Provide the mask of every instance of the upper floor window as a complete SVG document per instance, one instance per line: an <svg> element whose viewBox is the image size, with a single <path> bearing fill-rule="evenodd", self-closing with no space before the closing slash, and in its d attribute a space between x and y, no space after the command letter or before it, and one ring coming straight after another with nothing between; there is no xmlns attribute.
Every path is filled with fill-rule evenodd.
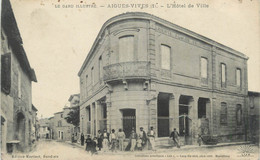
<svg viewBox="0 0 260 160"><path fill-rule="evenodd" d="M227 125L227 104L224 102L221 103L220 118L220 123L225 125L226 123Z"/></svg>
<svg viewBox="0 0 260 160"><path fill-rule="evenodd" d="M208 75L208 62L207 58L201 57L200 61L201 65L201 66L200 70L201 68L200 75L201 73L201 78L203 78L207 79Z"/></svg>
<svg viewBox="0 0 260 160"><path fill-rule="evenodd" d="M242 105L241 104L237 104L236 107L236 117L237 125L241 125L242 123Z"/></svg>
<svg viewBox="0 0 260 160"><path fill-rule="evenodd" d="M100 56L99 59L99 80L101 80L103 76L103 69L102 56Z"/></svg>
<svg viewBox="0 0 260 160"><path fill-rule="evenodd" d="M221 85L222 87L226 87L226 65L222 63L221 66Z"/></svg>
<svg viewBox="0 0 260 160"><path fill-rule="evenodd" d="M2 91L6 94L9 94L10 93L11 85L11 55L12 54L9 53L1 55L1 87Z"/></svg>
<svg viewBox="0 0 260 160"><path fill-rule="evenodd" d="M18 68L18 98L21 98L22 97L21 84L21 72Z"/></svg>
<svg viewBox="0 0 260 160"><path fill-rule="evenodd" d="M171 49L170 47L165 45L161 45L161 68L163 69L170 70L170 55Z"/></svg>
<svg viewBox="0 0 260 160"><path fill-rule="evenodd" d="M94 67L92 67L91 70L91 82L93 86L94 84Z"/></svg>
<svg viewBox="0 0 260 160"><path fill-rule="evenodd" d="M61 114L60 117L63 118L63 114Z"/></svg>
<svg viewBox="0 0 260 160"><path fill-rule="evenodd" d="M241 87L241 69L237 68L236 71L236 85L240 87Z"/></svg>
<svg viewBox="0 0 260 160"><path fill-rule="evenodd" d="M133 61L134 59L134 36L133 36L129 35L131 36L127 36L121 37L119 39L119 62L126 62Z"/></svg>
<svg viewBox="0 0 260 160"><path fill-rule="evenodd" d="M62 125L62 121L60 119L58 122L58 127L61 127Z"/></svg>

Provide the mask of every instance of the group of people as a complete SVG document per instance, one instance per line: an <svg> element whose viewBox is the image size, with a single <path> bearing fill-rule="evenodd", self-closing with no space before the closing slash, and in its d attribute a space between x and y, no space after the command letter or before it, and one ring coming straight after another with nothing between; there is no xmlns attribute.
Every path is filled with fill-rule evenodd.
<svg viewBox="0 0 260 160"><path fill-rule="evenodd" d="M84 141L86 145L86 151L90 152L93 154L97 153L97 150L106 152L110 150L115 153L117 150L124 151L129 151L142 150L147 146L149 145L151 149L155 151L155 131L154 133L153 128L152 126L146 135L146 133L143 129L143 127L140 127L140 130L137 134L134 129L134 127L132 130L129 138L129 142L128 144L124 144L126 136L123 130L119 129L117 134L113 128L110 133L106 131L108 130L104 129L102 133L99 129L98 132L97 137L94 137L92 140L89 134L85 140L85 138L83 132L81 135L81 145L84 146Z"/></svg>
<svg viewBox="0 0 260 160"><path fill-rule="evenodd" d="M84 146L84 141L86 144L86 151L93 153L91 154L96 154L97 150L106 152L110 150L115 153L117 150L124 151L133 151L137 150L141 151L145 149L150 149L154 151L155 151L155 134L156 134L152 127L150 127L149 131L146 133L143 128L144 127L140 127L140 131L136 132L134 128L132 128L131 134L130 134L128 143L124 145L124 141L126 137L126 136L123 130L119 129L117 133L116 133L114 129L112 129L110 134L105 128L102 133L99 129L98 132L97 137L94 137L92 140L89 134L85 140L84 135L82 132L81 137L81 145ZM178 148L180 148L179 138L179 134L176 129L175 127L172 133L171 131L170 137Z"/></svg>

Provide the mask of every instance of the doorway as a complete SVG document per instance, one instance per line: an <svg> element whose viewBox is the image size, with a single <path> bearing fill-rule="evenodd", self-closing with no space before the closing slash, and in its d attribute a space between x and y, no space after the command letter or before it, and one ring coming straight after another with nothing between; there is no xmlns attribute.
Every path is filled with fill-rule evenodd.
<svg viewBox="0 0 260 160"><path fill-rule="evenodd" d="M165 93L159 93L157 102L157 106L158 126L158 137L168 137L169 135L169 94Z"/></svg>
<svg viewBox="0 0 260 160"><path fill-rule="evenodd" d="M122 109L122 111L121 109L122 115L123 119L122 117L123 125L123 131L125 132L126 138L129 138L132 130L133 128L136 132L136 110L134 109Z"/></svg>

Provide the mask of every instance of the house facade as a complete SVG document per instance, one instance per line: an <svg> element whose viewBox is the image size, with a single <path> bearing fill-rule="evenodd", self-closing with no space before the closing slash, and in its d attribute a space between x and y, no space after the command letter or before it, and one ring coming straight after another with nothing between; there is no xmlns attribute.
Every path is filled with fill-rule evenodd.
<svg viewBox="0 0 260 160"><path fill-rule="evenodd" d="M218 136L219 141L239 141L244 140L246 132L247 98L248 83L247 78L247 63L248 57L243 54L217 42L150 14L135 12L122 14L114 17L104 23L78 74L80 81L80 125L82 133L96 136L98 130L123 129L128 137L133 127L137 132L141 126L147 131L152 125L157 135L157 141L166 139L174 127L179 131L182 143L187 144L197 144L197 134Z"/></svg>
<svg viewBox="0 0 260 160"><path fill-rule="evenodd" d="M34 131L33 129L33 125L36 114L36 108L32 106L32 82L37 82L36 76L34 71L31 67L27 58L26 53L23 47L23 43L20 34L13 12L11 5L9 0L2 0L1 29L1 152L12 152L12 150L17 149L21 151L28 151L32 145L33 138L32 136Z"/></svg>

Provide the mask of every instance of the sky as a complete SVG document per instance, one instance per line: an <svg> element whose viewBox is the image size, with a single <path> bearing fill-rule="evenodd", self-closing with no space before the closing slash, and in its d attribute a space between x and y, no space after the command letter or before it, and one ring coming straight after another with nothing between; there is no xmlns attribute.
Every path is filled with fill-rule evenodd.
<svg viewBox="0 0 260 160"><path fill-rule="evenodd" d="M23 41L23 45L30 63L31 67L35 69L38 82L32 84L32 101L38 110L38 117L48 117L53 116L53 113L61 111L64 106L68 104L68 100L71 94L79 93L79 79L77 75L80 68L94 42L97 35L105 21L114 16L123 13L136 11L149 13L164 19L221 43L243 53L249 57L248 64L248 70L249 90L260 92L260 44L259 0L198 0L166 0L161 2L153 0L95 0L10 0L12 5L15 16ZM112 6L119 6L119 4L147 4L150 6L157 3L159 8L112 8ZM94 3L97 8L76 8L76 5L85 5ZM176 5L185 5L185 8L173 8L172 6ZM205 4L209 7L199 8L197 4ZM193 4L194 8L188 8L189 4ZM65 8L72 4L74 8ZM60 8L56 7L60 4Z"/></svg>

